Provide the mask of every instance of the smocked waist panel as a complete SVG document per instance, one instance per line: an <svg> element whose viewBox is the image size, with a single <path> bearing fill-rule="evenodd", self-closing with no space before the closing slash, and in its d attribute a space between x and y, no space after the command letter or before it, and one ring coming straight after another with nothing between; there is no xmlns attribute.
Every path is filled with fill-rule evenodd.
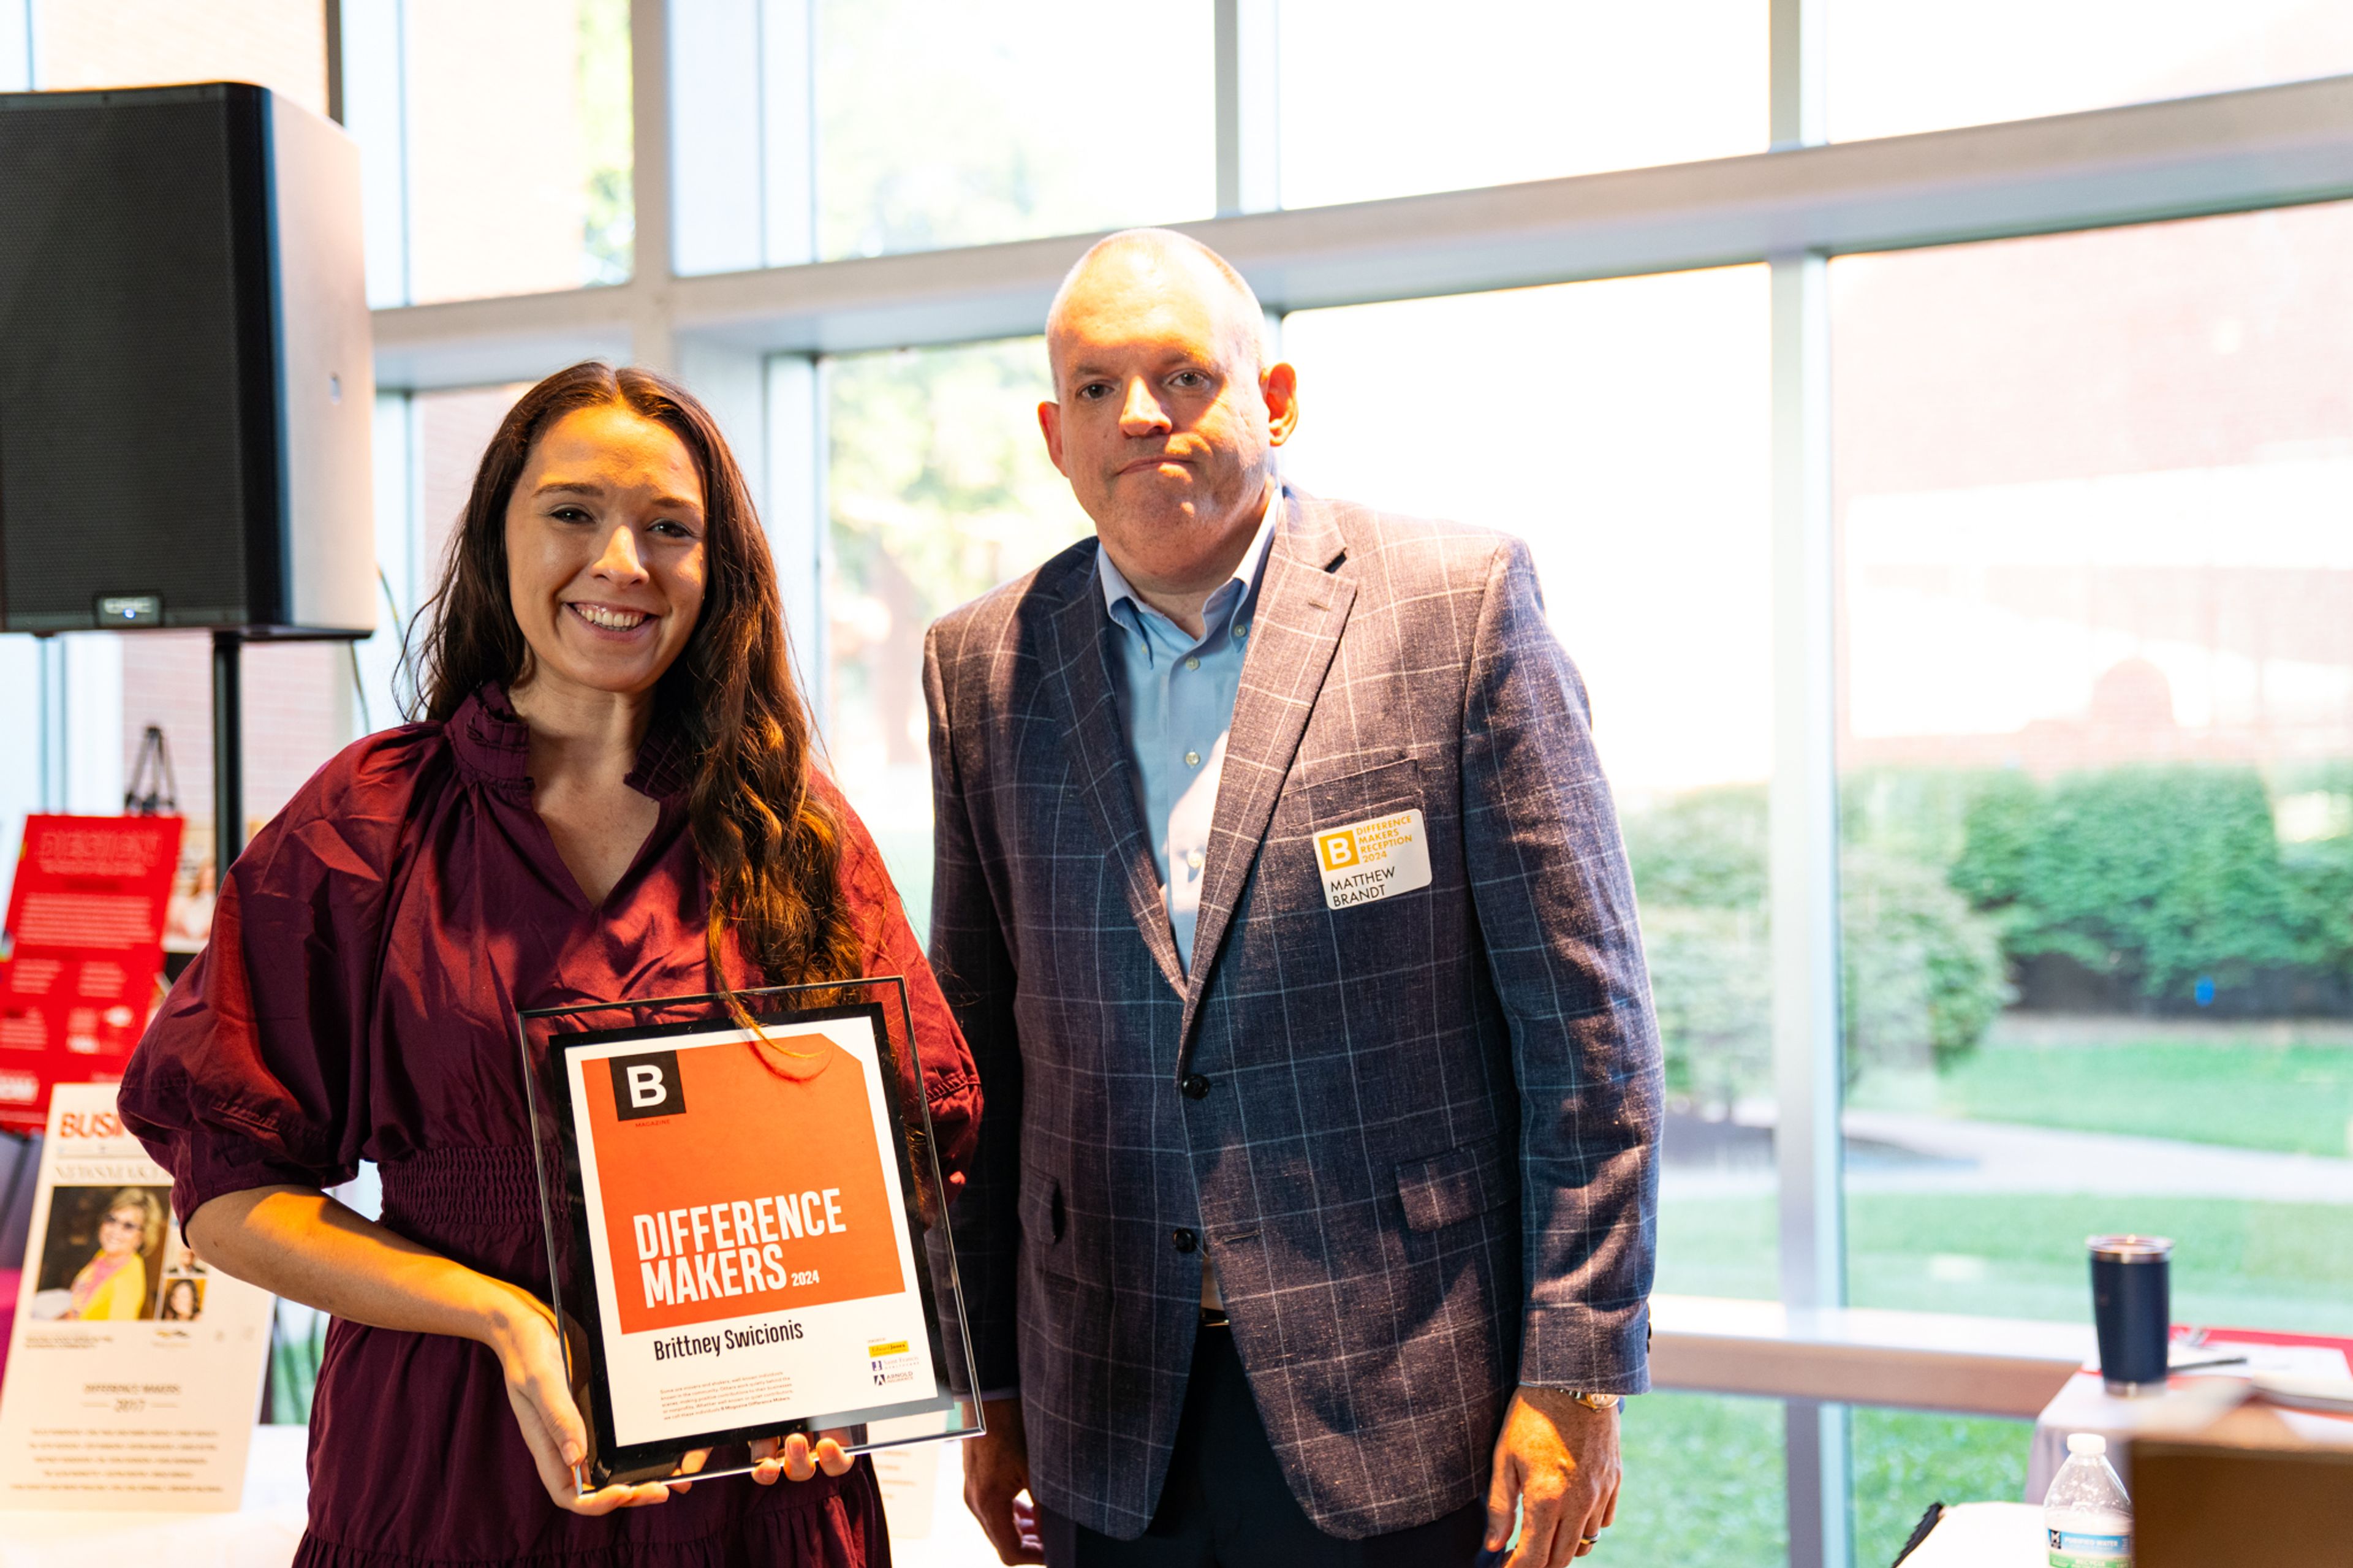
<svg viewBox="0 0 2353 1568"><path fill-rule="evenodd" d="M541 1224L540 1201L532 1150L515 1147L450 1147L427 1150L380 1168L385 1221L406 1231L433 1235L487 1230L539 1232Z"/></svg>

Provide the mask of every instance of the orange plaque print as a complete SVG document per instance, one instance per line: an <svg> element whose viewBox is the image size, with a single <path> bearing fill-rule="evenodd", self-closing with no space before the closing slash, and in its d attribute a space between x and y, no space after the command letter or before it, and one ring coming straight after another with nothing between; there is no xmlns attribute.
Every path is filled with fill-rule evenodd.
<svg viewBox="0 0 2353 1568"><path fill-rule="evenodd" d="M822 1037L800 1036L773 1046L746 1041L681 1050L659 1048L581 1062L579 1085L594 1149L619 1326L626 1333L668 1329L765 1311L895 1294L913 1289L901 1266L872 1102L860 1061Z"/></svg>

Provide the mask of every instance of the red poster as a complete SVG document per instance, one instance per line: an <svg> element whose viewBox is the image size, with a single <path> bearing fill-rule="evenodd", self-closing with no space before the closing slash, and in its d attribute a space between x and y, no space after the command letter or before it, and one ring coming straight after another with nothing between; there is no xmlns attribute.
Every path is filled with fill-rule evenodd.
<svg viewBox="0 0 2353 1568"><path fill-rule="evenodd" d="M28 1132L44 1129L52 1084L118 1080L151 1013L162 962L162 936L185 821L168 816L87 817L33 815L27 818L0 948L0 1127Z"/></svg>

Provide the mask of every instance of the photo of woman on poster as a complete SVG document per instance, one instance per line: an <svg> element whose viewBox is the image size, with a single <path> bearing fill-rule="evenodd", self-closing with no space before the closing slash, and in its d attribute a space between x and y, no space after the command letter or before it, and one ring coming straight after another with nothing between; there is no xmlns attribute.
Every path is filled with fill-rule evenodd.
<svg viewBox="0 0 2353 1568"><path fill-rule="evenodd" d="M164 1222L163 1207L153 1192L140 1188L124 1188L115 1194L98 1227L98 1253L77 1273L71 1287L71 1305L68 1317L81 1321L134 1320L145 1315L149 1281L143 1256L160 1247Z"/></svg>
<svg viewBox="0 0 2353 1568"><path fill-rule="evenodd" d="M203 1282L191 1276L172 1276L164 1280L156 1316L161 1321L194 1321L201 1316Z"/></svg>

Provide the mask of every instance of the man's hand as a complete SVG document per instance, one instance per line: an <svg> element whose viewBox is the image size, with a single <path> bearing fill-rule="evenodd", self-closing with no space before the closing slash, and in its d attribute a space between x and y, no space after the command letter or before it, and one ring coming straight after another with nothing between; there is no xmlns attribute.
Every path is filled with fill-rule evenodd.
<svg viewBox="0 0 2353 1568"><path fill-rule="evenodd" d="M1035 1521L1034 1503L1025 1496L1029 1484L1025 1430L1018 1398L986 1402L984 1408L985 1433L963 1444L965 1500L1005 1564L1039 1564L1045 1561Z"/></svg>
<svg viewBox="0 0 2353 1568"><path fill-rule="evenodd" d="M1593 1550L1587 1542L1613 1522L1620 1476L1617 1411L1594 1411L1564 1392L1523 1386L1510 1404L1493 1454L1486 1546L1499 1552L1511 1536L1516 1503L1521 1516L1520 1542L1504 1568L1556 1568Z"/></svg>

